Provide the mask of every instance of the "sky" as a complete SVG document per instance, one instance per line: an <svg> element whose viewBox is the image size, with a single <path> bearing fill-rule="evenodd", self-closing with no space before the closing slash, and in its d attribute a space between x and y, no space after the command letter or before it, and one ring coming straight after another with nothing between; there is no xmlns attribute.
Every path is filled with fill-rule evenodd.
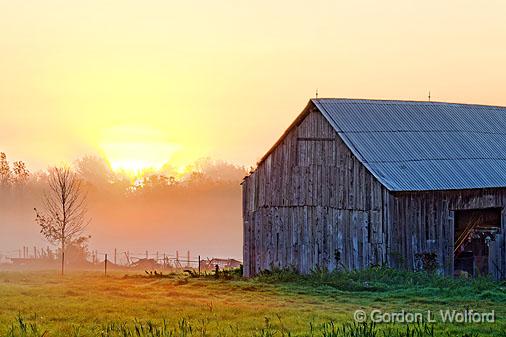
<svg viewBox="0 0 506 337"><path fill-rule="evenodd" d="M430 90L433 100L442 101L506 105L506 38L506 1L372 1L248 1L204 0L168 1L91 0L83 1L0 0L0 151L7 152L11 160L24 160L32 170L74 160L86 154L102 154L117 168L159 167L167 162L179 169L196 159L207 156L249 166L254 165L318 90L321 97L340 97L426 100Z"/></svg>

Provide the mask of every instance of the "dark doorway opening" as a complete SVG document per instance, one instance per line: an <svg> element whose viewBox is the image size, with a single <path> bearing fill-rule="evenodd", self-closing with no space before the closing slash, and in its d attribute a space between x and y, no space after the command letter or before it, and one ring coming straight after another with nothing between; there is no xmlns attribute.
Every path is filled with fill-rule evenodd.
<svg viewBox="0 0 506 337"><path fill-rule="evenodd" d="M495 237L501 227L501 209L497 208L465 210L455 211L454 244L454 274L458 275L465 274L472 276L486 275L489 274L489 247L492 241L495 241Z"/></svg>

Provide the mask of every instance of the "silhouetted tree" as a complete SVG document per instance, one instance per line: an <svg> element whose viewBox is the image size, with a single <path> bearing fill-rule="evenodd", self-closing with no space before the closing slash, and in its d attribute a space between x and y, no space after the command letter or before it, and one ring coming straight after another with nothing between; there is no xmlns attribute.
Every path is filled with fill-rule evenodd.
<svg viewBox="0 0 506 337"><path fill-rule="evenodd" d="M61 274L64 275L65 255L66 245L71 243L75 239L80 236L90 221L87 217L86 196L81 187L81 181L78 176L67 167L60 168L56 167L49 171L48 182L48 188L43 197L43 209L40 213L35 208L36 216L36 222L41 226L41 232L49 242L59 245L61 250Z"/></svg>
<svg viewBox="0 0 506 337"><path fill-rule="evenodd" d="M13 175L13 180L16 184L20 184L22 185L26 184L27 181L29 177L29 172L24 162L21 161L17 161L13 163L13 171L14 177Z"/></svg>
<svg viewBox="0 0 506 337"><path fill-rule="evenodd" d="M6 154L2 152L0 152L0 186L2 187L6 187L10 183L11 177L11 172L9 163L8 163Z"/></svg>

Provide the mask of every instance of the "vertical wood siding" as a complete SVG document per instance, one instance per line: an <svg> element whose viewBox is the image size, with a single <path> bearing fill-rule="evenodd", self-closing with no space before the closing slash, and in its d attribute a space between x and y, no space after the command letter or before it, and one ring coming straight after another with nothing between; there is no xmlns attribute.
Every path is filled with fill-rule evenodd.
<svg viewBox="0 0 506 337"><path fill-rule="evenodd" d="M340 264L347 269L368 267L372 264L383 264L386 260L386 248L387 233L385 229L383 208L385 189L352 154L319 111L313 110L294 128L272 152L243 183L244 251L244 276L251 276L262 270L277 268L294 268L304 274L317 267L332 270L336 268L336 250L341 254Z"/></svg>
<svg viewBox="0 0 506 337"><path fill-rule="evenodd" d="M502 189L482 189L476 190L439 191L421 192L409 192L396 193L392 200L393 210L394 226L403 227L402 231L393 231L392 240L400 243L391 245L389 255L394 257L391 264L395 266L411 269L415 266L415 253L434 252L438 255L438 262L441 272L447 275L452 275L454 264L453 254L454 244L454 211L475 209L496 208L503 209L500 234L490 243L489 270L493 278L502 279L506 278L505 240L506 222L506 215L503 208L506 203L506 191Z"/></svg>

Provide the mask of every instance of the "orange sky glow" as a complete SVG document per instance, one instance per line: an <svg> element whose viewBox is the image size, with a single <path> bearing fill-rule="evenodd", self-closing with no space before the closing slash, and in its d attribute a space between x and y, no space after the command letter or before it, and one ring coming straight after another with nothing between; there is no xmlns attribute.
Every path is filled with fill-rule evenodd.
<svg viewBox="0 0 506 337"><path fill-rule="evenodd" d="M72 160L87 154L103 155L114 169L136 172L148 167L159 168L168 162L180 171L198 158L207 156L247 166L254 165L319 88L320 97L352 97L426 100L430 89L434 100L505 105L506 69L505 21L506 3L499 1L364 1L359 3L339 1L151 1L143 2L123 0L74 2L64 1L0 1L0 151L6 152L12 160L24 160L32 170Z"/></svg>

